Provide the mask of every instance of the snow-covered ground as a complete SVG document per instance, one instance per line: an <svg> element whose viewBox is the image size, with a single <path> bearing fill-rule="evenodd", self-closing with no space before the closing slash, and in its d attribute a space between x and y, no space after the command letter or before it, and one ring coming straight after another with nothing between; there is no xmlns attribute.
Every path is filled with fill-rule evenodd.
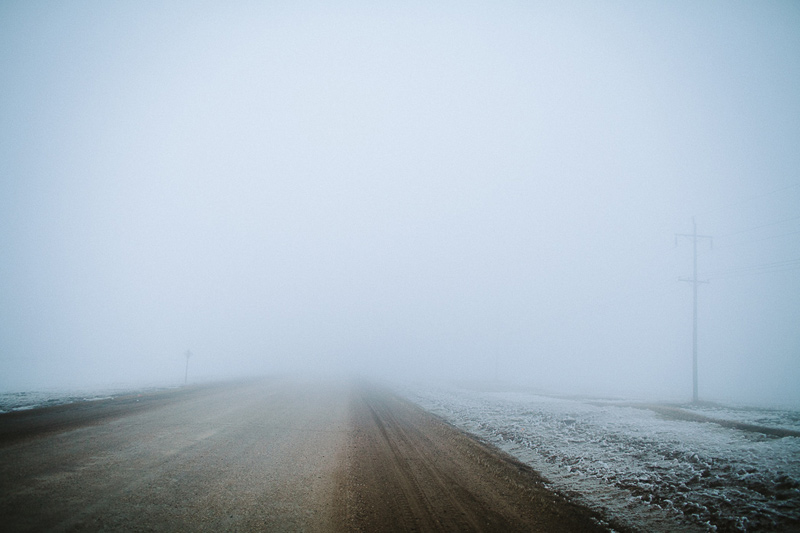
<svg viewBox="0 0 800 533"><path fill-rule="evenodd" d="M692 413L709 418L800 431L800 415L796 411L718 407L672 406L657 413L645 403L554 397L525 392L490 392L451 387L405 389L404 393L412 400L460 428L481 437L533 467L548 479L552 487L602 512L607 517L640 531L800 531L800 436L779 437L703 422L669 417L670 411L680 414Z"/></svg>
<svg viewBox="0 0 800 533"><path fill-rule="evenodd" d="M82 401L94 401L112 398L118 396L128 394L149 392L166 388L157 386L143 387L118 386L90 389L55 389L0 393L0 413L10 412L71 403Z"/></svg>

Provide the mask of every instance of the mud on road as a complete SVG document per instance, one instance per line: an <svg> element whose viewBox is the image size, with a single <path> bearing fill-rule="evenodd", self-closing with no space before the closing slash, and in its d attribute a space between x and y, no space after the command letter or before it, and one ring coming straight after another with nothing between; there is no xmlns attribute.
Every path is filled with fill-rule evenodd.
<svg viewBox="0 0 800 533"><path fill-rule="evenodd" d="M380 389L362 385L295 382L275 380L195 388L0 415L0 520L4 531L591 531L607 531L595 514L545 489L537 475L526 466L459 431L412 404Z"/></svg>

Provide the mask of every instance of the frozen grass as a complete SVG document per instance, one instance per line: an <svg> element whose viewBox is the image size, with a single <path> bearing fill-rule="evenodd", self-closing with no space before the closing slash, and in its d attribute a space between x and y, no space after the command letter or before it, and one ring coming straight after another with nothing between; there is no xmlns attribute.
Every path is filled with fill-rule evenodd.
<svg viewBox="0 0 800 533"><path fill-rule="evenodd" d="M698 530L703 531L800 531L800 438L776 436L669 416L671 410L712 418L797 431L800 427L798 412L713 406L669 406L658 413L644 403L558 398L525 392L485 392L452 387L406 390L406 394L417 403L463 429L494 444L541 471L555 489L565 492L616 520L642 531Z"/></svg>
<svg viewBox="0 0 800 533"><path fill-rule="evenodd" d="M167 388L154 386L142 387L131 387L120 386L91 389L52 389L31 391L0 393L0 413L10 412L71 403L82 401L94 401L106 399L128 394L150 392Z"/></svg>

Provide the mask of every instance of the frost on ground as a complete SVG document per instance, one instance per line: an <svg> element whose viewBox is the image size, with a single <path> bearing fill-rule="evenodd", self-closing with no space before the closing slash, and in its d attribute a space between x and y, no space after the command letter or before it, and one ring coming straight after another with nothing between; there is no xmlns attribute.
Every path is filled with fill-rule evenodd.
<svg viewBox="0 0 800 533"><path fill-rule="evenodd" d="M98 401L128 394L140 394L164 389L166 387L152 387L142 388L118 387L110 388L79 390L72 389L68 390L53 389L49 390L27 391L0 393L0 414L7 412L26 410L85 401Z"/></svg>
<svg viewBox="0 0 800 533"><path fill-rule="evenodd" d="M532 466L546 477L554 489L564 492L627 526L644 531L800 531L800 436L779 437L699 421L676 419L650 409L647 405L625 402L552 397L523 392L483 392L452 387L406 390L407 397L458 427L488 441ZM799 413L792 411L683 406L672 406L670 410L753 425L765 425L800 432Z"/></svg>

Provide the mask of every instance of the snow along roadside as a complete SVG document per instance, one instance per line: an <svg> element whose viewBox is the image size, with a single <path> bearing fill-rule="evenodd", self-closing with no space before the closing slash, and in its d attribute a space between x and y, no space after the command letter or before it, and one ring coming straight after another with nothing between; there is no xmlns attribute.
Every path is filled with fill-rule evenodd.
<svg viewBox="0 0 800 533"><path fill-rule="evenodd" d="M652 531L672 531L679 525L681 529L703 531L742 531L800 526L800 438L792 436L779 437L709 423L698 418L682 419L658 414L651 409L626 403L557 398L524 392L484 392L452 387L404 390L405 395L423 407L463 429L488 441L530 465L551 481L552 487L634 528ZM796 413L770 411L776 425L795 432ZM738 412L736 423L750 423L754 413Z"/></svg>

